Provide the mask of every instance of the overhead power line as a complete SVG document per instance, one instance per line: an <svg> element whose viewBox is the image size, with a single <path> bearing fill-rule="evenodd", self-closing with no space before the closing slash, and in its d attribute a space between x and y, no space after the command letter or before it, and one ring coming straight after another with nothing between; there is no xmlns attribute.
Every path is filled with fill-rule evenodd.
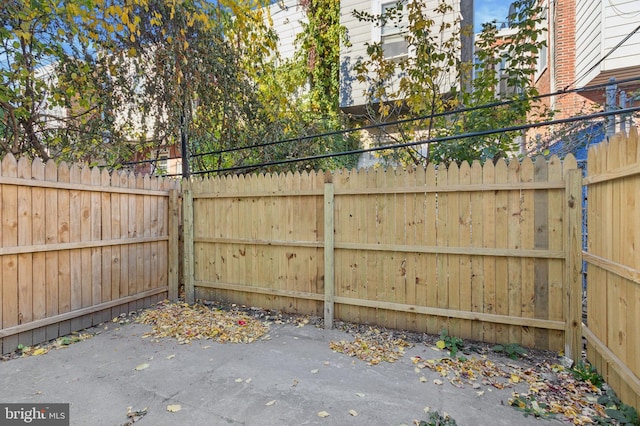
<svg viewBox="0 0 640 426"><path fill-rule="evenodd" d="M637 32L640 31L640 24L633 31L626 36L615 46L605 55L585 72L579 77L571 83L565 87L565 90L574 85L581 80L597 67L603 62L620 47L630 38Z"/></svg>
<svg viewBox="0 0 640 426"><path fill-rule="evenodd" d="M269 166L322 159L332 157L336 157L392 149L396 149L403 148L431 143L437 143L501 133L524 130L558 124L570 123L585 120L605 117L622 114L628 114L640 111L640 106L610 111L600 112L587 115L530 124L513 126L504 128L481 131L417 141L355 150L346 151L335 153L329 153L312 156L281 160L248 165L237 166L196 172L192 172L192 175L196 175L226 172L258 168Z"/></svg>
<svg viewBox="0 0 640 426"><path fill-rule="evenodd" d="M229 148L190 155L190 158L194 158L211 155L218 155L226 153L258 148L331 136L364 130L389 126L399 125L421 120L427 120L456 114L509 105L523 100L507 100L471 107L462 108L435 114L410 118L382 123L378 123L354 128L344 129L318 134L309 135L252 145ZM534 100L555 96L590 91L605 88L612 83L608 82L572 89L565 89L554 92L542 94L527 99ZM618 87L626 84L640 81L640 76L615 81ZM122 163L123 166L148 163L154 163L160 160L151 159ZM325 158L333 156L335 154L322 154L319 158ZM183 159L181 157L168 157L161 160ZM369 150L357 150L352 153L363 153ZM298 161L295 159L290 159L285 162L293 162ZM540 125L525 125L523 126L540 127ZM499 129L491 132L496 133L504 131ZM574 121L578 121L582 118L578 117ZM451 136L451 139L460 138ZM556 121L545 123L552 124ZM281 164L278 161L273 164ZM432 142L438 141L433 138Z"/></svg>
<svg viewBox="0 0 640 426"><path fill-rule="evenodd" d="M508 100L496 102L470 107L461 108L425 116L414 117L405 119L373 124L354 128L338 130L329 132L286 139L239 147L229 148L201 153L194 154L189 158L195 158L210 155L214 155L245 150L306 140L343 134L358 131L388 126L392 126L404 124L416 121L425 120L490 108L494 108L508 105L526 100L534 100L546 98L548 97L594 90L606 87L612 83L601 83L577 89L567 89L539 95L533 97L516 100ZM631 82L640 81L640 76L621 80L615 82L619 86Z"/></svg>

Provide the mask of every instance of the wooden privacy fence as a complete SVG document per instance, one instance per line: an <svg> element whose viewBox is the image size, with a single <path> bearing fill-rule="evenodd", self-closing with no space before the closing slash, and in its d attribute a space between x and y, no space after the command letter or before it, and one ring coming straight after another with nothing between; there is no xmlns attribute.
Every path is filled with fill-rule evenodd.
<svg viewBox="0 0 640 426"><path fill-rule="evenodd" d="M11 155L7 155L0 164L0 260L2 267L0 278L0 348L3 353L14 351L19 344L27 346L49 340L112 318L120 313L148 306L155 301L170 296L177 299L178 253L178 194L179 182L124 174L109 175L108 171L95 168L59 165L50 160L46 165L37 159L32 163L22 157L19 162Z"/></svg>
<svg viewBox="0 0 640 426"><path fill-rule="evenodd" d="M571 354L579 354L581 314L581 174L572 155L562 163L557 157L507 162L440 165L416 170L343 171L325 175L313 173L222 177L187 182L184 188L185 291L187 298L220 299L248 305L311 314L324 312L325 324L331 326L333 318L438 334L445 328L452 335L491 342L516 343L525 346L556 350L564 348Z"/></svg>
<svg viewBox="0 0 640 426"><path fill-rule="evenodd" d="M587 264L587 321L582 333L586 337L588 359L625 402L640 409L640 182L640 154L637 129L632 127L629 136L619 133L608 143L602 143L590 149L588 155L588 175L584 180L588 194L587 222L588 226L588 252L583 253Z"/></svg>

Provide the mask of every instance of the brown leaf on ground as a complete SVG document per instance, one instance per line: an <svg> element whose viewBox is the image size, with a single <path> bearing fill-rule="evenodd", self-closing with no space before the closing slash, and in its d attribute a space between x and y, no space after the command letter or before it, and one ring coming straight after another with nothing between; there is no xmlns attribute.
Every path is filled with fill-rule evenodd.
<svg viewBox="0 0 640 426"><path fill-rule="evenodd" d="M354 341L350 342L343 340L339 341L331 341L329 345L331 349L349 356L355 357L366 362L370 365L376 365L383 361L390 362L395 362L404 355L405 348L412 346L409 342L399 338L394 338L392 334L378 330L370 327L366 332L356 334Z"/></svg>
<svg viewBox="0 0 640 426"><path fill-rule="evenodd" d="M146 310L139 315L136 322L153 325L153 331L144 335L156 339L171 337L177 339L179 343L185 344L195 340L210 339L220 343L248 343L256 341L266 335L270 328L267 324L241 312L219 310L196 304L161 302L151 309Z"/></svg>
<svg viewBox="0 0 640 426"><path fill-rule="evenodd" d="M544 363L534 366L507 364L492 361L484 356L480 358L458 359L445 358L437 360L423 360L418 357L411 358L417 370L428 368L447 380L453 385L460 388L469 386L476 390L484 386L489 386L497 389L514 388L519 385L528 387L528 391L519 393L514 391L508 402L512 406L537 417L551 417L558 416L576 425L596 424L596 417L606 417L605 407L596 402L603 391L589 382L575 380L571 372L557 364ZM475 391L480 397L484 391Z"/></svg>

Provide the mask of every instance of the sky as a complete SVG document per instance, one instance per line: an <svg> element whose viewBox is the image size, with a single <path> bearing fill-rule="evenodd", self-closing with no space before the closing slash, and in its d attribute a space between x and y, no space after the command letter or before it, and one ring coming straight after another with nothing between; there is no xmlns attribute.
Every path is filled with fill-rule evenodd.
<svg viewBox="0 0 640 426"><path fill-rule="evenodd" d="M481 32L481 24L485 22L489 22L495 19L499 22L506 21L509 7L513 0L474 0L474 32ZM497 28L500 28L499 23Z"/></svg>

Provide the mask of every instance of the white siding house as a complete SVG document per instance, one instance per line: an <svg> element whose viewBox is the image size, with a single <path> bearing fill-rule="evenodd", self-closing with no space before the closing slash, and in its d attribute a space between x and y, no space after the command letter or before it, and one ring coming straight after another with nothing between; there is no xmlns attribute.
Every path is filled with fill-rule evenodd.
<svg viewBox="0 0 640 426"><path fill-rule="evenodd" d="M640 31L638 27L640 23L640 0L576 0L576 87L580 88L589 85L607 82L610 78L623 79L640 75ZM622 41L631 34L627 40Z"/></svg>
<svg viewBox="0 0 640 426"><path fill-rule="evenodd" d="M340 63L340 107L346 111L359 111L367 102L366 93L369 84L362 82L358 82L353 68L357 62L367 57L367 43L382 42L385 55L396 57L410 54L398 33L398 29L381 27L371 22L360 20L354 16L354 11L364 12L373 15L379 15L388 7L396 4L398 0L341 0L341 24L347 29L347 36L350 46L341 46ZM434 18L449 20L453 22L458 18L462 18L463 25L473 25L473 0L450 0L454 11L444 16L434 16ZM468 62L472 62L472 54L473 36L466 37L461 48L461 60ZM438 6L439 0L426 0L426 10L433 10ZM451 30L443 35L448 38ZM439 27L440 23L436 21L435 28Z"/></svg>
<svg viewBox="0 0 640 426"><path fill-rule="evenodd" d="M293 58L295 51L295 40L297 36L302 30L302 23L307 21L307 17L303 9L299 4L299 0L280 0L270 5L269 7L271 18L273 22L273 28L278 36L278 51L283 61L289 59Z"/></svg>

